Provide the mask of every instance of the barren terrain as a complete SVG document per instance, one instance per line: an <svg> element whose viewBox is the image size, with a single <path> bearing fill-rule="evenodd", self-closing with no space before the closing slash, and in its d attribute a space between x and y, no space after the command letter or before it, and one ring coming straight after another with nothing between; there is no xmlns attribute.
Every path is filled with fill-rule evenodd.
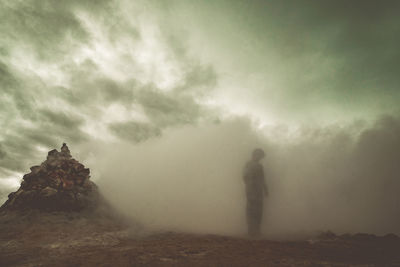
<svg viewBox="0 0 400 267"><path fill-rule="evenodd" d="M138 225L116 224L114 218L86 216L78 213L60 213L54 212L49 214L31 213L25 215L9 214L0 217L0 266L400 266L400 239L394 235L379 237L373 235L361 234L337 236L331 233L326 233L315 238L293 241L273 241L261 238L256 240L244 237L234 237L171 232L150 232Z"/></svg>

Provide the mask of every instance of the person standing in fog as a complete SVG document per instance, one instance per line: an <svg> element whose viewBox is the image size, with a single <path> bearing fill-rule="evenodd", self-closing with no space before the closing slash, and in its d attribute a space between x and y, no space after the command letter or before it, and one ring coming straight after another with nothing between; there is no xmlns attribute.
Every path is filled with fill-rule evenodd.
<svg viewBox="0 0 400 267"><path fill-rule="evenodd" d="M244 170L243 177L245 184L247 201L246 212L248 231L249 236L259 236L261 233L261 224L263 212L263 198L268 195L267 187L265 181L263 166L260 164L260 160L264 158L265 154L263 150L258 148L254 150L252 154L252 158L245 166Z"/></svg>

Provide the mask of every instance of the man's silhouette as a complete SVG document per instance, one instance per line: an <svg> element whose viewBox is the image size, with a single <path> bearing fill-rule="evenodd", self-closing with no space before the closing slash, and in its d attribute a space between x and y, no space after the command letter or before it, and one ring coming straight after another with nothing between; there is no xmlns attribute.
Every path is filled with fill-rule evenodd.
<svg viewBox="0 0 400 267"><path fill-rule="evenodd" d="M261 224L263 208L263 197L268 195L267 187L265 182L263 166L260 164L260 160L264 158L265 154L262 149L255 149L252 154L252 159L245 165L243 177L245 184L246 188L247 204L246 210L248 229L248 234L251 236L257 236L261 234Z"/></svg>

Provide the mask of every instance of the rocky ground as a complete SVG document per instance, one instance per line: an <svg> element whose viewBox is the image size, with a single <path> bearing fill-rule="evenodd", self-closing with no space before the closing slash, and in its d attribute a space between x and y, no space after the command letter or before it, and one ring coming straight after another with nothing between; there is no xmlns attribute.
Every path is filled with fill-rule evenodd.
<svg viewBox="0 0 400 267"><path fill-rule="evenodd" d="M332 233L321 234L314 238L297 241L274 241L261 238L256 240L243 237L235 237L169 232L151 232L139 224L120 215L102 197L95 184L90 181L89 170L71 156L68 148L65 143L59 152L55 150L50 151L46 160L40 165L31 167L31 173L25 175L19 189L12 193L0 209L0 266L158 266L400 266L400 238L394 235L388 235L381 237L366 234L346 235L338 236Z"/></svg>
<svg viewBox="0 0 400 267"><path fill-rule="evenodd" d="M254 240L243 237L234 237L211 235L200 235L185 233L163 232L148 232L138 225L117 224L113 218L99 217L77 213L59 213L55 212L47 214L38 213L0 217L0 266L400 266L400 238L393 235L382 237L364 234L338 236L328 233L311 240L293 241L273 241L264 239Z"/></svg>

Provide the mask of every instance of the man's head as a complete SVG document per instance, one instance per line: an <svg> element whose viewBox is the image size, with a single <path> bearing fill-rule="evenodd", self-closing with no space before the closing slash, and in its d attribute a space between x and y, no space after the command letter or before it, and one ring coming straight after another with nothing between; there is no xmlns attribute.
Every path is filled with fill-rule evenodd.
<svg viewBox="0 0 400 267"><path fill-rule="evenodd" d="M265 154L263 150L259 148L258 148L254 150L252 154L252 158L253 160L258 161L265 157Z"/></svg>

